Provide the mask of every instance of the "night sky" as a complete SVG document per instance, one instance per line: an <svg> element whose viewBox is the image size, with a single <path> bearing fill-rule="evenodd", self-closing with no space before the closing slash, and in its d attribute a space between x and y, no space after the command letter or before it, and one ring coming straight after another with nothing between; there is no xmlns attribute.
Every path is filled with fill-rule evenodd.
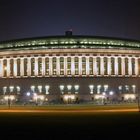
<svg viewBox="0 0 140 140"><path fill-rule="evenodd" d="M65 30L73 29L73 34L78 35L83 35L104 36L115 37L133 39L140 40L140 4L139 0L8 0L0 0L0 41L7 40L23 38L34 37L46 36L53 35L64 35Z"/></svg>

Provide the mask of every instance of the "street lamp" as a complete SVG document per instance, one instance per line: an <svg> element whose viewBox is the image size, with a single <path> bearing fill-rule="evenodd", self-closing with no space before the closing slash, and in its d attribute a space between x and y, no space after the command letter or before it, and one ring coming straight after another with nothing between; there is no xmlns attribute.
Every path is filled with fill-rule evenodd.
<svg viewBox="0 0 140 140"><path fill-rule="evenodd" d="M139 96L139 92L138 94L138 112L140 112L140 105Z"/></svg>
<svg viewBox="0 0 140 140"><path fill-rule="evenodd" d="M102 99L102 103L105 104L106 93L104 92L101 94L103 95Z"/></svg>
<svg viewBox="0 0 140 140"><path fill-rule="evenodd" d="M30 96L30 92L26 92L28 93L25 95Z"/></svg>
<svg viewBox="0 0 140 140"><path fill-rule="evenodd" d="M114 93L115 92L111 91L110 90L109 95L113 95Z"/></svg>

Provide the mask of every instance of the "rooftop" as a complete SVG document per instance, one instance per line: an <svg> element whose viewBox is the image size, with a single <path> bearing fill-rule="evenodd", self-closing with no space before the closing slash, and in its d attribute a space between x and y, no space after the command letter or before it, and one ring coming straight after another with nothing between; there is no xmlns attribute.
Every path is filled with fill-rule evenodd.
<svg viewBox="0 0 140 140"><path fill-rule="evenodd" d="M73 35L69 33L67 35L63 36L53 36L41 37L29 38L13 40L0 42L0 51L9 50L22 50L26 49L30 50L39 49L56 49L60 48L64 49L69 48L76 48L80 49L89 48L105 48L109 49L109 48L128 49L140 49L140 41L127 39L115 38L110 37L92 36L83 36Z"/></svg>

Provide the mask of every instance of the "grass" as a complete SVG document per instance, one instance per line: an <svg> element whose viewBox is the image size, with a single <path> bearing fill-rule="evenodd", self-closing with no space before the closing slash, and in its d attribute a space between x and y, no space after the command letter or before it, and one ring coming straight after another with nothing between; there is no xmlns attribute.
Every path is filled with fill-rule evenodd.
<svg viewBox="0 0 140 140"><path fill-rule="evenodd" d="M14 110L16 109L25 110L78 110L76 109L81 110L101 110L106 109L104 110L117 109L134 109L138 108L138 105L136 104L125 104L109 105L102 105L86 104L78 104L80 105L75 104L73 105L54 105L38 106L28 105L24 106L12 105L10 108ZM4 105L3 107L1 104L0 109L0 110L7 109L8 109L8 106Z"/></svg>

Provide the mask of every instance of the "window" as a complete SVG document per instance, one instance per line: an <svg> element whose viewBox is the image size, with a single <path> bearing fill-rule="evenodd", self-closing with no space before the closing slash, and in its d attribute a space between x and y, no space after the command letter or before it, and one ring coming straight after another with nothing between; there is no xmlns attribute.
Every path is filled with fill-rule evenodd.
<svg viewBox="0 0 140 140"><path fill-rule="evenodd" d="M80 85L76 85L74 86L75 90L75 94L78 94L79 86Z"/></svg>
<svg viewBox="0 0 140 140"><path fill-rule="evenodd" d="M93 75L93 58L91 56L89 59L89 74L92 75Z"/></svg>
<svg viewBox="0 0 140 140"><path fill-rule="evenodd" d="M75 75L78 75L79 73L79 60L77 56L74 60L75 64Z"/></svg>
<svg viewBox="0 0 140 140"><path fill-rule="evenodd" d="M93 94L94 85L89 85L90 90L90 94Z"/></svg>
<svg viewBox="0 0 140 140"><path fill-rule="evenodd" d="M69 56L67 59L67 75L71 75L71 58Z"/></svg>
<svg viewBox="0 0 140 140"><path fill-rule="evenodd" d="M84 56L82 59L82 75L86 75L86 58Z"/></svg>
<svg viewBox="0 0 140 140"><path fill-rule="evenodd" d="M48 85L45 86L46 92L46 94L49 94L49 90L50 86Z"/></svg>

